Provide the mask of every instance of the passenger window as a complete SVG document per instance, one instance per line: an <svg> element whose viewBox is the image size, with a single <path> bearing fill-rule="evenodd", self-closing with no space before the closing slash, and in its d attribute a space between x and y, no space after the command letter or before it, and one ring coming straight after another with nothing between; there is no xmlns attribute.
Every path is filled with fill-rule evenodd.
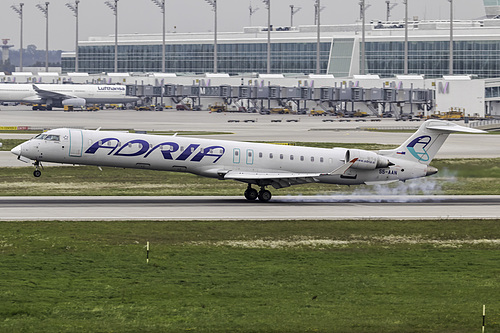
<svg viewBox="0 0 500 333"><path fill-rule="evenodd" d="M294 160L294 155L290 155L290 160Z"/></svg>
<svg viewBox="0 0 500 333"><path fill-rule="evenodd" d="M263 156L262 152L259 152L259 158L262 158Z"/></svg>
<svg viewBox="0 0 500 333"><path fill-rule="evenodd" d="M304 156L300 156L300 160L303 161L304 161Z"/></svg>
<svg viewBox="0 0 500 333"><path fill-rule="evenodd" d="M269 156L270 159L273 159L273 153L270 153Z"/></svg>
<svg viewBox="0 0 500 333"><path fill-rule="evenodd" d="M323 163L324 162L324 158L322 157L320 157L320 162Z"/></svg>
<svg viewBox="0 0 500 333"><path fill-rule="evenodd" d="M239 151L237 150L234 151L235 156L238 156L239 155Z"/></svg>
<svg viewBox="0 0 500 333"><path fill-rule="evenodd" d="M283 159L284 158L283 154L280 154L280 159Z"/></svg>
<svg viewBox="0 0 500 333"><path fill-rule="evenodd" d="M311 162L314 162L314 158L315 157L311 156Z"/></svg>

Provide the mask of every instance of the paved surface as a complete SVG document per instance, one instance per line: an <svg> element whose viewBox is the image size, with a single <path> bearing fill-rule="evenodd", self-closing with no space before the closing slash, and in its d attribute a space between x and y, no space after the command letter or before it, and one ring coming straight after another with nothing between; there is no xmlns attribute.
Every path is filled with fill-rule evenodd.
<svg viewBox="0 0 500 333"><path fill-rule="evenodd" d="M270 203L249 202L240 197L0 197L0 220L154 220L265 220L332 219L449 219L500 219L500 196L287 196L281 197L275 196Z"/></svg>

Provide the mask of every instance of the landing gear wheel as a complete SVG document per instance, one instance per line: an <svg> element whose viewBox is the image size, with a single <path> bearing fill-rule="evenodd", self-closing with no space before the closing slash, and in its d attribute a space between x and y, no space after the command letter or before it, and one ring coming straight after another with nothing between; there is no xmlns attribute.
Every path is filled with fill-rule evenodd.
<svg viewBox="0 0 500 333"><path fill-rule="evenodd" d="M256 200L259 194L256 190L252 188L248 188L244 193L245 198L250 201Z"/></svg>
<svg viewBox="0 0 500 333"><path fill-rule="evenodd" d="M41 171L39 170L35 170L33 173L34 177L38 177L37 178L41 176Z"/></svg>
<svg viewBox="0 0 500 333"><path fill-rule="evenodd" d="M267 202L271 199L272 195L270 191L266 190L261 190L258 195L259 200L263 202Z"/></svg>

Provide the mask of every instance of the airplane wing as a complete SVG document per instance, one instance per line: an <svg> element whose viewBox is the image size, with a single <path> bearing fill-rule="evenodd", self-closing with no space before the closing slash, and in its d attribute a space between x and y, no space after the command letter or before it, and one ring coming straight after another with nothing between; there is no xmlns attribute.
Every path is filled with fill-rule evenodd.
<svg viewBox="0 0 500 333"><path fill-rule="evenodd" d="M237 171L229 171L225 173L221 173L224 179L236 180L249 183L261 183L271 185L276 189L301 184L319 182L318 177L325 176L340 175L345 173L354 163L358 159L354 159L348 163L344 164L335 170L329 173L304 173L282 172L259 172Z"/></svg>
<svg viewBox="0 0 500 333"><path fill-rule="evenodd" d="M33 88L39 97L45 99L50 99L63 100L77 97L73 96L56 92L41 89L33 83Z"/></svg>
<svg viewBox="0 0 500 333"><path fill-rule="evenodd" d="M291 173L287 172L279 173L251 172L235 171L229 171L224 175L224 179L229 179L236 180L249 183L263 183L267 185L272 185L275 189L287 187L294 185L317 182L319 181L315 178L322 175L319 173Z"/></svg>

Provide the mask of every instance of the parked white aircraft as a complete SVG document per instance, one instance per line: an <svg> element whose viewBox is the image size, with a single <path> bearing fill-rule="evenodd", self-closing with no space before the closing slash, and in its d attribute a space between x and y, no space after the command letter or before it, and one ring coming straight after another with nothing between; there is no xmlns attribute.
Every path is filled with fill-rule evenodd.
<svg viewBox="0 0 500 333"><path fill-rule="evenodd" d="M104 85L82 84L0 84L0 102L12 102L40 104L45 104L50 111L54 107L63 107L67 105L75 107L83 107L87 104L105 104L128 103L139 101L136 96L126 96L126 87L121 85Z"/></svg>
<svg viewBox="0 0 500 333"><path fill-rule="evenodd" d="M439 170L428 165L451 132L484 133L483 131L460 126L453 123L439 120L427 120L412 136L396 149L373 152L364 150L339 148L328 149L206 139L172 136L165 136L91 130L70 129L64 128L50 130L12 149L11 152L24 162L34 161L34 177L42 175L39 169L41 162L54 162L58 163L187 172L207 177L235 180L249 184L244 194L248 200L258 199L264 202L271 200L271 192L265 188L271 186L277 189L299 184L314 183L344 184L348 185L386 183L422 177L434 174ZM255 190L252 185L260 186L260 191Z"/></svg>

